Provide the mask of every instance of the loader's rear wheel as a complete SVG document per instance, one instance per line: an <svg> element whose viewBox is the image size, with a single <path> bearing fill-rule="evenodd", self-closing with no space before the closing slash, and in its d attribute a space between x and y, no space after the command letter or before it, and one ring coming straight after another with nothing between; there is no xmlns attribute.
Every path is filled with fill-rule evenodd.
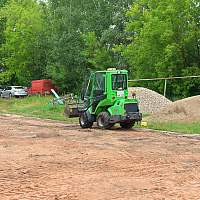
<svg viewBox="0 0 200 200"><path fill-rule="evenodd" d="M114 124L109 122L110 120L110 116L108 112L102 112L98 115L97 120L97 124L99 128L104 129L109 129L114 126Z"/></svg>
<svg viewBox="0 0 200 200"><path fill-rule="evenodd" d="M79 118L79 123L82 128L91 128L93 126L93 122L89 121L86 113L82 113L80 117Z"/></svg>
<svg viewBox="0 0 200 200"><path fill-rule="evenodd" d="M121 128L126 129L130 129L135 125L135 121L130 121L126 122L121 122L120 124Z"/></svg>

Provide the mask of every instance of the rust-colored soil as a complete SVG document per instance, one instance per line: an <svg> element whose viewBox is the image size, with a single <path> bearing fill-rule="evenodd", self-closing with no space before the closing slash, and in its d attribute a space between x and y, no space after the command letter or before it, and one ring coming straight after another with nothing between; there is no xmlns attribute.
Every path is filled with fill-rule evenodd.
<svg viewBox="0 0 200 200"><path fill-rule="evenodd" d="M196 199L200 199L200 138L195 136L191 137L184 137L176 135L169 135L157 133L136 131L137 130L123 131L117 128L110 131L104 131L96 129L86 130L81 130L77 125L67 125L63 123L12 116L0 115L0 199L5 200L31 200L121 200L130 200L139 199L143 200L160 199L183 199L187 200Z"/></svg>

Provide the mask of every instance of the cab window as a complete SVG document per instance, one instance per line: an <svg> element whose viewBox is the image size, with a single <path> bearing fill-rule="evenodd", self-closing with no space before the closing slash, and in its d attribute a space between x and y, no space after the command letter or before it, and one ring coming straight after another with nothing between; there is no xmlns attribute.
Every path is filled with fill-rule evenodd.
<svg viewBox="0 0 200 200"><path fill-rule="evenodd" d="M96 73L95 78L94 90L98 91L102 93L106 92L105 91L105 73Z"/></svg>
<svg viewBox="0 0 200 200"><path fill-rule="evenodd" d="M104 95L105 89L105 73L96 73L95 76L94 86L93 95L95 97L102 97Z"/></svg>
<svg viewBox="0 0 200 200"><path fill-rule="evenodd" d="M112 77L112 89L115 90L126 90L127 88L127 75L125 74L113 74Z"/></svg>

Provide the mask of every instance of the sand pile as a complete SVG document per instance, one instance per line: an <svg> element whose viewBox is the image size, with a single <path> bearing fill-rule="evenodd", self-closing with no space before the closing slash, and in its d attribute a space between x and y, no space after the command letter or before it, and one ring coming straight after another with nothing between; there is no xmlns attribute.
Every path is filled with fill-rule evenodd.
<svg viewBox="0 0 200 200"><path fill-rule="evenodd" d="M146 88L140 87L130 87L129 90L129 96L131 99L133 91L135 94L136 92L136 96L140 101L140 111L143 113L156 113L158 112L168 105L168 104L172 102L166 98L158 93L154 91L150 90Z"/></svg>
<svg viewBox="0 0 200 200"><path fill-rule="evenodd" d="M165 108L158 113L153 115L153 116L150 118L154 120L165 121L200 121L200 95L199 95L197 96L196 96L180 100L170 104Z"/></svg>

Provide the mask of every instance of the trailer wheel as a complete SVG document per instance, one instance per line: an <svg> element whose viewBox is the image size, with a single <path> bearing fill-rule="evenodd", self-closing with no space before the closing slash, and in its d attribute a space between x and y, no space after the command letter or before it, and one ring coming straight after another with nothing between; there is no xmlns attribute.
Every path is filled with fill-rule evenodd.
<svg viewBox="0 0 200 200"><path fill-rule="evenodd" d="M130 129L135 125L135 121L131 121L127 122L121 122L120 124L121 128L126 129Z"/></svg>
<svg viewBox="0 0 200 200"><path fill-rule="evenodd" d="M102 112L98 115L97 120L97 124L99 128L104 129L109 129L114 126L114 124L109 122L110 118L110 116L108 112Z"/></svg>
<svg viewBox="0 0 200 200"><path fill-rule="evenodd" d="M79 118L79 123L82 128L86 129L87 128L91 128L93 126L93 122L89 121L86 113L82 113L80 117Z"/></svg>

